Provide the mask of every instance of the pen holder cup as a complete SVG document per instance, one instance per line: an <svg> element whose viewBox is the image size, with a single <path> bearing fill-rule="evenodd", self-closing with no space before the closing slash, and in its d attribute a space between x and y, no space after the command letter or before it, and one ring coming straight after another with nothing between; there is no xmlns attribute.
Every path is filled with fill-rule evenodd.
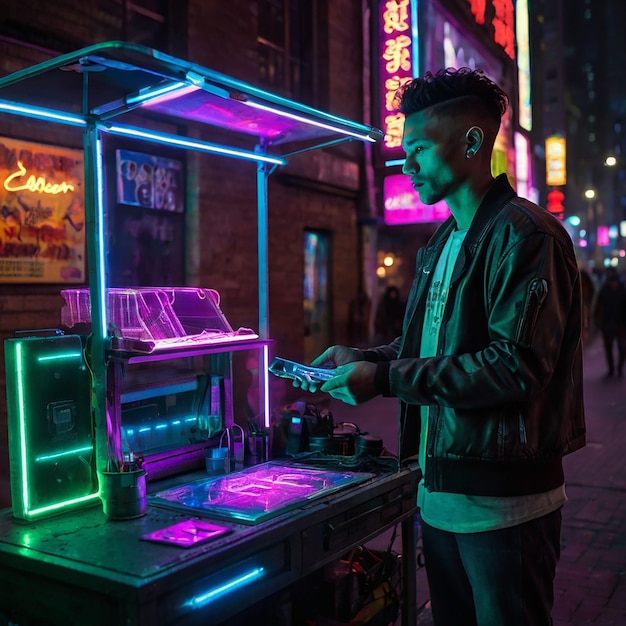
<svg viewBox="0 0 626 626"><path fill-rule="evenodd" d="M134 471L122 472L105 472L101 473L100 495L105 515L111 520L128 520L137 518L146 514L147 510L146 483L146 471L139 469Z"/></svg>
<svg viewBox="0 0 626 626"><path fill-rule="evenodd" d="M210 448L205 451L205 462L207 473L211 476L216 476L225 474L230 472L230 457L229 448L223 447L219 447L215 448Z"/></svg>
<svg viewBox="0 0 626 626"><path fill-rule="evenodd" d="M250 466L266 462L268 459L268 449L269 433L258 433L254 435L249 435L246 441L247 443L245 454L245 465Z"/></svg>

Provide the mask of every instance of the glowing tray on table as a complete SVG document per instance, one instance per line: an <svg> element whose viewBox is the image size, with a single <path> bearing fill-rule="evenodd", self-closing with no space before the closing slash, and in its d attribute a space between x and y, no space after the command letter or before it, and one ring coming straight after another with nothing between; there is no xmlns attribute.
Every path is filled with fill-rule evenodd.
<svg viewBox="0 0 626 626"><path fill-rule="evenodd" d="M208 477L161 491L148 497L152 504L208 514L213 516L251 524L258 523L336 491L366 481L376 475L369 473L331 471L294 465L272 461L219 477Z"/></svg>

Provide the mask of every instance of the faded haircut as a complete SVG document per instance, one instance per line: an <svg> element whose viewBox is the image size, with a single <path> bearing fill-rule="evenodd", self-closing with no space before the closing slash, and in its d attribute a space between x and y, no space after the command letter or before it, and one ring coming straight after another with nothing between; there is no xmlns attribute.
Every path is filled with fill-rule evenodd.
<svg viewBox="0 0 626 626"><path fill-rule="evenodd" d="M502 118L507 109L509 101L507 94L494 82L487 78L483 70L465 67L458 69L442 69L435 73L427 72L420 78L416 78L402 86L396 94L395 98L398 110L406 115L416 113L430 107L437 106L437 114L464 113L471 112L490 120L499 126Z"/></svg>

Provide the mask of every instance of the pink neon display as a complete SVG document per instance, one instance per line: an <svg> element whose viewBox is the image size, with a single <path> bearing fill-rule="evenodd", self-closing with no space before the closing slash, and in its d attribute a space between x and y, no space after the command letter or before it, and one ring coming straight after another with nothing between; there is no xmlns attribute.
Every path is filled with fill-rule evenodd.
<svg viewBox="0 0 626 626"><path fill-rule="evenodd" d="M159 492L150 497L153 503L193 511L200 511L220 517L251 523L261 522L271 517L303 505L308 501L334 492L349 485L357 484L373 477L372 473L342 472L324 470L273 461L245 469L223 477L202 479Z"/></svg>
<svg viewBox="0 0 626 626"><path fill-rule="evenodd" d="M379 48L380 106L381 124L384 134L384 138L381 149L387 158L403 156L401 141L404 122L404 115L396 111L394 96L399 88L413 77L415 57L411 32L411 13L409 0L399 0L395 2L380 1L379 6Z"/></svg>
<svg viewBox="0 0 626 626"><path fill-rule="evenodd" d="M610 241L609 230L608 226L601 226L603 225L597 227L597 245L604 247L610 245Z"/></svg>
<svg viewBox="0 0 626 626"><path fill-rule="evenodd" d="M426 205L420 201L418 193L412 187L410 178L403 174L399 174L386 177L384 181L384 220L386 225L395 225L413 223L443 222L449 216L450 212L445 202L439 202L433 205Z"/></svg>

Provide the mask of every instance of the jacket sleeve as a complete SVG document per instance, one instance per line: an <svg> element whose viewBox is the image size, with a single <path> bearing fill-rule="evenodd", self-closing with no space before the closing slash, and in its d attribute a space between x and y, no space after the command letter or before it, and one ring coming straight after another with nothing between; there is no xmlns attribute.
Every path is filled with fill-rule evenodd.
<svg viewBox="0 0 626 626"><path fill-rule="evenodd" d="M504 237L492 246L486 266L490 268L483 278L484 311L476 311L476 298L472 309L467 304L467 294L457 293L457 299L449 303L440 333L439 355L431 358L401 358L389 364L389 394L412 404L440 405L463 409L473 409L527 401L547 385L561 355L563 341L578 343L580 336L580 313L571 310L581 303L574 293L581 288L573 251L566 248L567 242L545 232L535 232L523 237Z"/></svg>
<svg viewBox="0 0 626 626"><path fill-rule="evenodd" d="M389 344L363 350L362 349L363 360L374 362L383 362L390 361L398 358L398 352L401 341L401 337L398 337Z"/></svg>

